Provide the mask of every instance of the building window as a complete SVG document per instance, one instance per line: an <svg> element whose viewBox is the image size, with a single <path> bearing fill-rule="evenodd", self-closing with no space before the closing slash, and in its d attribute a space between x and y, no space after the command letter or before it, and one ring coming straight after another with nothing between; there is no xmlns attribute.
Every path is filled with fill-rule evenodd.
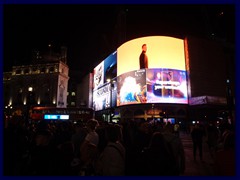
<svg viewBox="0 0 240 180"><path fill-rule="evenodd" d="M43 73L45 73L46 69L47 68L41 68L40 72Z"/></svg>
<svg viewBox="0 0 240 180"><path fill-rule="evenodd" d="M21 74L21 70L19 69L17 69L16 72L16 74Z"/></svg>
<svg viewBox="0 0 240 180"><path fill-rule="evenodd" d="M38 71L36 67L32 68L32 73L38 73Z"/></svg>
<svg viewBox="0 0 240 180"><path fill-rule="evenodd" d="M71 102L71 106L75 106L75 102Z"/></svg>
<svg viewBox="0 0 240 180"><path fill-rule="evenodd" d="M72 91L71 96L75 96L76 95L74 91L73 93Z"/></svg>
<svg viewBox="0 0 240 180"><path fill-rule="evenodd" d="M54 67L50 67L49 70L50 73L54 72Z"/></svg>
<svg viewBox="0 0 240 180"><path fill-rule="evenodd" d="M24 72L24 74L29 74L29 69L25 69Z"/></svg>

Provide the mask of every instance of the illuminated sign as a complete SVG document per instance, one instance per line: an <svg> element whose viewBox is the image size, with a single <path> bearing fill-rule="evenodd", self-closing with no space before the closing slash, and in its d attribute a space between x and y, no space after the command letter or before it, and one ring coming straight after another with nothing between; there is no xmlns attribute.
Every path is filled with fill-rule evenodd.
<svg viewBox="0 0 240 180"><path fill-rule="evenodd" d="M117 55L116 51L110 55L97 66L94 68L93 77L93 89L95 90L99 88L104 85L104 84L108 82L108 80L115 78L117 75L117 62L116 57L117 59Z"/></svg>
<svg viewBox="0 0 240 180"><path fill-rule="evenodd" d="M147 69L147 74L146 72L147 80L147 102L150 103L177 103L186 104L188 103L187 88L186 71L173 69Z"/></svg>
<svg viewBox="0 0 240 180"><path fill-rule="evenodd" d="M142 77L142 82L141 87L144 88L144 101L139 103L172 103L187 104L188 102L187 78L185 63L185 59L184 40L176 38L171 37L159 36L150 36L131 40L127 42L120 46L117 50L117 77L123 77L128 76L129 72L138 71L142 68L144 63L146 64L145 72L145 77ZM132 82L127 85L123 85L125 90L119 90L118 105L130 104L139 102L138 100L134 100L133 96L127 102L126 95L120 91L138 91L133 89L136 85L134 79ZM118 88L124 89L119 84ZM118 78L118 82L121 78ZM145 59L142 57L145 56ZM131 77L135 78L134 76Z"/></svg>
<svg viewBox="0 0 240 180"><path fill-rule="evenodd" d="M93 92L93 109L96 110L96 111L105 109L110 107L111 96L110 94L111 90L110 87L111 89L111 84L109 83L105 85L98 89L94 91Z"/></svg>
<svg viewBox="0 0 240 180"><path fill-rule="evenodd" d="M69 115L53 115L45 114L44 117L44 119L49 120L68 120L69 119Z"/></svg>
<svg viewBox="0 0 240 180"><path fill-rule="evenodd" d="M142 50L142 45L146 44L145 54L148 60L148 68L163 68L181 70L186 70L185 65L185 61L184 40L176 38L163 36L148 36L150 37L145 37L134 39L123 44L117 50L117 76L127 72L140 69L140 62Z"/></svg>
<svg viewBox="0 0 240 180"><path fill-rule="evenodd" d="M188 98L187 75L186 69L184 40L176 38L163 36L148 36L150 37L145 37L134 39L123 44L112 54L98 65L94 70L93 97L94 110L101 110L111 107L131 104L152 103L171 103L188 104ZM117 83L111 89L107 84L107 78L112 79L117 76Z"/></svg>
<svg viewBox="0 0 240 180"><path fill-rule="evenodd" d="M127 73L121 74L123 75L118 76L117 80L118 88L117 102L117 106L129 104L133 104L146 103L146 74L145 69L140 69L142 70L132 71Z"/></svg>

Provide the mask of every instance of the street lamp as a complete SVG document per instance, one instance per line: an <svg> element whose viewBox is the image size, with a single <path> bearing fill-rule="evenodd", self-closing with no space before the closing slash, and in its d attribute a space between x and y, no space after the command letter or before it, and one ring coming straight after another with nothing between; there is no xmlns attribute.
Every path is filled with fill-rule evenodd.
<svg viewBox="0 0 240 180"><path fill-rule="evenodd" d="M33 91L33 87L31 86L28 87L27 103L27 108L25 123L28 123L29 122L29 118L30 116L29 115L30 107L32 103L33 99L33 93L32 95Z"/></svg>
<svg viewBox="0 0 240 180"><path fill-rule="evenodd" d="M29 86L31 87L28 87L28 92L32 92L33 91L33 87Z"/></svg>
<svg viewBox="0 0 240 180"><path fill-rule="evenodd" d="M114 115L114 108L115 104L113 104L113 94L114 90L113 92L114 88L114 83L117 81L114 79L110 79L106 80L110 83L109 94L110 92L110 101L109 106L110 104L110 111L109 109L110 113L109 112L110 116L110 121L112 124L112 119Z"/></svg>
<svg viewBox="0 0 240 180"><path fill-rule="evenodd" d="M12 116L11 115L12 107L11 105L7 105L6 107L5 105L5 112L8 117Z"/></svg>
<svg viewBox="0 0 240 180"><path fill-rule="evenodd" d="M154 104L152 104L152 119L154 123L155 126L154 112Z"/></svg>

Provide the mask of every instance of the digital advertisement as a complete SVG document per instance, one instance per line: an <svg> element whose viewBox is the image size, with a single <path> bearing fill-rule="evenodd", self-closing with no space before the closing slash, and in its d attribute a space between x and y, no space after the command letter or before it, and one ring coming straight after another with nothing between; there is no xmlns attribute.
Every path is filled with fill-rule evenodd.
<svg viewBox="0 0 240 180"><path fill-rule="evenodd" d="M93 89L95 90L99 88L105 84L109 79L112 79L116 77L117 75L117 62L116 57L117 59L117 55L116 51L110 55L97 66L94 68L93 75L94 73L93 82Z"/></svg>
<svg viewBox="0 0 240 180"><path fill-rule="evenodd" d="M94 91L93 92L93 109L96 111L102 110L108 108L112 107L110 106L111 100L111 84L109 83L105 85L98 89Z"/></svg>
<svg viewBox="0 0 240 180"><path fill-rule="evenodd" d="M186 72L181 70L169 69L147 69L146 77L147 83L147 102L150 103L176 103L187 104L188 102L186 74Z"/></svg>
<svg viewBox="0 0 240 180"><path fill-rule="evenodd" d="M133 71L126 73L125 73L122 75L118 76L117 81L117 91L118 89L117 98L117 106L125 105L130 104L136 104L145 103L147 102L146 95L146 73L145 69L140 69L142 70Z"/></svg>
<svg viewBox="0 0 240 180"><path fill-rule="evenodd" d="M94 70L93 98L95 110L100 110L112 107L131 104L152 103L169 103L188 104L188 95L187 78L185 58L184 40L176 38L164 36L150 36L148 37L144 37L131 40L123 44L113 53L98 65ZM111 87L105 86L109 79L111 79ZM115 86L112 84L115 77L117 77ZM111 94L105 90L103 89L107 89L112 92Z"/></svg>
<svg viewBox="0 0 240 180"><path fill-rule="evenodd" d="M186 70L185 65L184 42L184 40L176 38L163 36L148 36L150 37L145 37L134 39L123 44L117 49L117 76L118 76L127 72L144 68L162 68L181 70ZM142 61L144 61L145 67L142 64L141 68Z"/></svg>

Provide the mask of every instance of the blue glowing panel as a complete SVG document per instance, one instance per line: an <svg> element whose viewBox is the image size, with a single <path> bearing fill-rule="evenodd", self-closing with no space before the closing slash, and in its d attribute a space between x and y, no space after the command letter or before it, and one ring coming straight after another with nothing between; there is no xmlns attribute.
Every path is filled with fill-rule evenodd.
<svg viewBox="0 0 240 180"><path fill-rule="evenodd" d="M45 120L68 120L69 119L69 115L53 115L45 114L44 117Z"/></svg>

